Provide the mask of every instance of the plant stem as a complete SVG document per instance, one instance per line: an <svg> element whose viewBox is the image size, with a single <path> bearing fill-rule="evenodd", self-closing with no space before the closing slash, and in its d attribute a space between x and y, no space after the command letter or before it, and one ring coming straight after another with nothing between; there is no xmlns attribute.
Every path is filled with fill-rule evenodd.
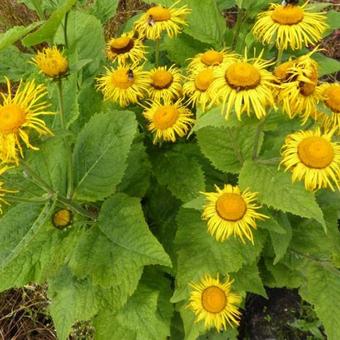
<svg viewBox="0 0 340 340"><path fill-rule="evenodd" d="M65 47L68 48L68 39L67 32L68 18L69 12L67 12L65 16L64 23L64 37Z"/></svg>
<svg viewBox="0 0 340 340"><path fill-rule="evenodd" d="M158 66L159 66L160 52L160 39L156 39L155 44L155 65Z"/></svg>
<svg viewBox="0 0 340 340"><path fill-rule="evenodd" d="M235 25L235 29L232 42L231 49L234 50L237 44L237 40L241 29L241 25L243 21L243 13L242 6L242 2L241 0L237 16L237 20Z"/></svg>
<svg viewBox="0 0 340 340"><path fill-rule="evenodd" d="M276 58L276 63L279 64L281 63L283 54L283 50L282 49L278 49L277 60Z"/></svg>
<svg viewBox="0 0 340 340"><path fill-rule="evenodd" d="M72 168L73 170L72 159L72 149L67 136L65 137L64 138L64 142L66 150L67 156L67 179L68 177L67 186L67 198L68 198L72 197L73 191L73 173ZM63 130L66 130L65 116L64 103L63 93L62 80L60 77L57 82L59 105L61 126Z"/></svg>
<svg viewBox="0 0 340 340"><path fill-rule="evenodd" d="M259 150L259 144L261 133L265 123L266 119L266 117L264 117L258 124L256 131L255 137L255 141L254 143L252 159L254 160L257 158Z"/></svg>
<svg viewBox="0 0 340 340"><path fill-rule="evenodd" d="M6 200L8 200L14 202L19 202L36 203L40 203L40 204L45 202L49 200L50 198L51 197L41 198L25 198L9 195L6 194Z"/></svg>

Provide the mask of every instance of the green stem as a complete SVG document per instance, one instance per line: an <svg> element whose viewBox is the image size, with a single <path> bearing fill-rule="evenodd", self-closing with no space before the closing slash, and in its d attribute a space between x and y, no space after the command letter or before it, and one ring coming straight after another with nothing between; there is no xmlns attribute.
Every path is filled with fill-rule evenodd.
<svg viewBox="0 0 340 340"><path fill-rule="evenodd" d="M237 44L238 37L241 29L241 25L243 21L243 11L241 7L242 7L242 3L241 1L237 16L237 21L236 21L234 33L231 47L234 51Z"/></svg>
<svg viewBox="0 0 340 340"><path fill-rule="evenodd" d="M160 39L156 39L155 44L155 65L158 66L159 66L160 52Z"/></svg>
<svg viewBox="0 0 340 340"><path fill-rule="evenodd" d="M281 160L281 158L277 157L278 158L266 159L258 159L257 158L256 163L268 165L274 165L280 162Z"/></svg>
<svg viewBox="0 0 340 340"><path fill-rule="evenodd" d="M40 203L40 204L45 202L49 200L50 198L51 197L39 198L25 198L9 195L6 194L6 200L14 202L19 202L36 203Z"/></svg>
<svg viewBox="0 0 340 340"><path fill-rule="evenodd" d="M283 54L283 50L281 49L279 49L278 52L277 56L276 63L279 64L281 63Z"/></svg>
<svg viewBox="0 0 340 340"><path fill-rule="evenodd" d="M68 48L68 38L67 34L68 18L69 12L67 12L65 16L64 23L64 37L65 47Z"/></svg>
<svg viewBox="0 0 340 340"><path fill-rule="evenodd" d="M64 138L64 142L66 150L67 156L67 179L68 177L67 186L67 198L68 198L72 197L73 193L73 173L72 168L73 170L72 157L72 149L67 136L65 137ZM64 102L63 93L62 80L60 77L57 82L60 114L60 118L62 130L66 130L65 115Z"/></svg>
<svg viewBox="0 0 340 340"><path fill-rule="evenodd" d="M264 117L259 123L256 130L255 139L253 150L252 160L253 159L254 161L257 157L259 152L259 145L261 133L263 129L266 119L266 117Z"/></svg>

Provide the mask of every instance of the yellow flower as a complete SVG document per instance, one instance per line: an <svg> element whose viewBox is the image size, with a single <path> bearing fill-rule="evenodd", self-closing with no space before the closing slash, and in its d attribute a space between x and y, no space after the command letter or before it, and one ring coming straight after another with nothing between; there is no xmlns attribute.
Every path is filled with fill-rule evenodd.
<svg viewBox="0 0 340 340"><path fill-rule="evenodd" d="M169 69L165 66L155 68L148 72L149 80L148 91L149 97L153 100L158 101L165 100L167 101L178 98L182 92L182 76L179 69L172 65Z"/></svg>
<svg viewBox="0 0 340 340"><path fill-rule="evenodd" d="M226 330L229 326L233 328L239 325L239 322L241 314L238 309L237 305L241 304L241 296L231 291L233 280L228 279L224 282L220 281L219 276L215 279L209 275L205 275L200 282L192 283L190 285L192 289L188 306L196 315L196 322L204 321L205 327L208 330L214 327L217 331Z"/></svg>
<svg viewBox="0 0 340 340"><path fill-rule="evenodd" d="M120 37L116 38L112 38L107 44L106 51L108 59L112 61L118 61L118 64L121 65L128 63L135 65L139 64L145 60L145 47L141 39L134 38L134 32L129 32L127 33L123 33Z"/></svg>
<svg viewBox="0 0 340 340"><path fill-rule="evenodd" d="M232 236L238 236L244 244L244 236L253 243L253 239L252 228L256 230L256 219L262 220L268 217L255 211L261 207L254 202L257 195L256 193L252 193L247 189L242 192L238 186L234 186L227 184L221 189L217 186L215 186L216 192L203 193L206 197L206 202L201 219L207 220L208 232L215 237L217 241L224 241Z"/></svg>
<svg viewBox="0 0 340 340"><path fill-rule="evenodd" d="M207 106L211 105L213 97L213 93L211 91L211 85L215 79L214 70L211 68L207 68L200 71L193 73L188 76L186 81L183 86L183 94L189 98L187 103L190 105L193 105L200 108L205 111Z"/></svg>
<svg viewBox="0 0 340 340"><path fill-rule="evenodd" d="M101 90L104 96L104 99L119 103L122 108L130 104L137 103L144 96L148 83L147 73L143 71L141 67L130 68L127 66L119 66L116 68L106 69L106 74L98 78L97 88Z"/></svg>
<svg viewBox="0 0 340 340"><path fill-rule="evenodd" d="M224 64L221 68L216 70L216 78L211 86L211 90L214 95L214 102L223 103L223 110L227 120L231 112L234 109L239 120L241 120L241 115L245 112L250 116L251 112L254 112L257 118L260 119L266 116L266 109L268 106L275 107L274 99L272 91L274 84L275 77L268 71L265 68L272 64L270 61L261 60L263 51L259 57L248 59L246 53L244 58Z"/></svg>
<svg viewBox="0 0 340 340"><path fill-rule="evenodd" d="M271 4L269 10L261 13L258 15L258 19L252 30L254 36L264 44L270 44L276 41L276 45L279 50L286 50L288 47L294 50L301 49L306 46L312 45L321 40L323 32L327 29L326 18L325 13L313 13L307 2L303 6L291 5Z"/></svg>
<svg viewBox="0 0 340 340"><path fill-rule="evenodd" d="M29 135L29 130L34 130L41 135L52 135L52 133L47 127L44 121L38 117L42 115L49 115L54 113L45 110L49 105L41 99L48 93L44 85L35 85L34 80L23 84L21 81L18 88L14 96L12 93L10 81L6 78L8 94L1 93L2 101L0 105L0 160L5 163L13 163L18 164L19 160L19 155L23 158L23 151L21 143L22 141L29 149L38 150L38 148L31 145Z"/></svg>
<svg viewBox="0 0 340 340"><path fill-rule="evenodd" d="M59 50L55 46L51 48L46 48L38 52L33 60L33 61L37 66L42 73L49 77L53 78L57 78L62 76L66 74L68 70L69 65L67 60Z"/></svg>
<svg viewBox="0 0 340 340"><path fill-rule="evenodd" d="M181 1L176 1L171 7L167 8L160 5L154 6L149 9L136 21L135 25L135 29L141 37L146 37L147 39L154 40L160 39L162 32L166 31L169 37L172 38L182 31L182 26L187 25L186 20L186 16L192 11L186 7L188 6L183 6L179 8L174 7Z"/></svg>
<svg viewBox="0 0 340 340"><path fill-rule="evenodd" d="M235 61L238 55L230 52L224 49L219 51L214 50L213 48L202 53L197 54L194 58L192 58L188 66L189 73L190 72L200 71L207 68L217 68L226 63L233 61Z"/></svg>
<svg viewBox="0 0 340 340"><path fill-rule="evenodd" d="M151 107L146 109L143 114L149 123L148 130L154 133L154 143L157 143L159 141L168 141L175 142L177 137L184 137L192 126L194 122L193 115L191 111L184 106L182 104L180 100L176 101L178 102L172 103L166 100L163 105L160 102L154 101Z"/></svg>
<svg viewBox="0 0 340 340"><path fill-rule="evenodd" d="M330 116L324 114L324 118L323 125L326 130L332 129L336 129L337 134L340 134L340 84L338 83L332 84L326 83L320 86L324 98L323 102L332 112Z"/></svg>
<svg viewBox="0 0 340 340"><path fill-rule="evenodd" d="M0 181L0 214L4 213L3 212L2 208L2 204L4 204L9 205L9 204L4 198L7 192L8 193L14 193L18 192L14 190L10 190L3 188L4 182L2 181ZM0 170L0 176L10 168L6 166L2 168Z"/></svg>
<svg viewBox="0 0 340 340"><path fill-rule="evenodd" d="M64 229L70 225L72 224L72 222L73 216L72 211L63 208L55 212L52 217L52 221L54 226L59 229Z"/></svg>
<svg viewBox="0 0 340 340"><path fill-rule="evenodd" d="M334 192L334 184L339 190L340 186L340 145L332 141L332 137L334 130L327 133L321 134L320 129L314 130L302 131L294 133L288 136L282 149L282 159L281 163L288 170L292 172L292 181L300 180L304 180L305 188L310 191L330 187Z"/></svg>

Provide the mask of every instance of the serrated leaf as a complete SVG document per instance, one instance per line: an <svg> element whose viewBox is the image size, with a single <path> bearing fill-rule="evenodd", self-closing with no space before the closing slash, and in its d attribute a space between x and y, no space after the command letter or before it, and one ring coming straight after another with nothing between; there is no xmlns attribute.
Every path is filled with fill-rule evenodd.
<svg viewBox="0 0 340 340"><path fill-rule="evenodd" d="M205 182L204 173L199 163L195 157L184 153L181 148L175 149L159 154L153 160L153 171L158 181L161 185L166 186L175 197L185 202L190 200L198 196L200 192L205 190Z"/></svg>
<svg viewBox="0 0 340 340"><path fill-rule="evenodd" d="M116 314L114 314L107 309L102 311L95 319L94 324L96 331L96 339L101 340L122 340L165 340L170 334L170 329L163 323L158 314L157 309L159 294L159 292L148 287L142 284L140 284L134 295L130 298L124 308Z"/></svg>
<svg viewBox="0 0 340 340"><path fill-rule="evenodd" d="M251 292L262 296L267 298L267 295L262 282L256 262L252 263L253 264L243 266L238 272L231 275L234 279L233 290L240 292Z"/></svg>
<svg viewBox="0 0 340 340"><path fill-rule="evenodd" d="M258 163L251 161L246 161L241 171L239 178L239 183L242 189L249 188L251 191L259 193L258 200L262 203L285 212L289 212L296 215L308 218L313 218L321 224L325 229L326 227L322 212L316 201L313 193L306 191L302 183L292 183L290 174L285 172L280 171L275 167Z"/></svg>
<svg viewBox="0 0 340 340"><path fill-rule="evenodd" d="M158 264L169 266L171 265L170 260L159 243L149 230L145 222L139 199L128 197L127 195L119 193L114 195L103 204L99 217L97 225L90 229L80 241L69 264L71 268L77 276L82 277L90 276L94 284L107 288L114 287L114 291L111 300L116 300L116 309L120 308L134 291L142 274L144 265Z"/></svg>
<svg viewBox="0 0 340 340"><path fill-rule="evenodd" d="M29 47L52 39L65 15L72 7L76 2L76 0L65 0L65 2L54 11L46 22L36 31L26 36L22 41L25 46Z"/></svg>
<svg viewBox="0 0 340 340"><path fill-rule="evenodd" d="M306 276L305 284L301 287L299 291L303 299L304 299L313 305L317 315L320 319L324 326L329 340L338 340L340 337L339 321L340 317L340 271L334 267L314 262L309 262L304 271Z"/></svg>
<svg viewBox="0 0 340 340"><path fill-rule="evenodd" d="M226 32L226 27L224 19L219 10L216 4L215 0L206 0L203 2L200 0L185 0L185 4L193 11L188 15L188 25L185 29L185 32L194 38L202 42L214 45L214 46L218 47L220 46Z"/></svg>
<svg viewBox="0 0 340 340"><path fill-rule="evenodd" d="M58 335L58 339L62 340L67 339L73 324L77 321L83 321L91 319L98 312L98 304L95 287L91 285L90 281L86 279L81 280L74 277L68 268L64 267L58 274L56 277L48 281L48 296L51 301L49 308Z"/></svg>
<svg viewBox="0 0 340 340"><path fill-rule="evenodd" d="M94 115L79 134L77 138L74 150L75 178L75 196L79 199L90 201L94 201L103 199L113 193L123 177L127 164L127 158L134 136L136 132L137 124L133 113L126 111L113 111L115 112Z"/></svg>
<svg viewBox="0 0 340 340"><path fill-rule="evenodd" d="M223 242L218 242L208 233L206 222L201 220L201 212L190 209L183 209L179 212L177 220L178 228L175 241L177 253L177 278L176 276L177 289L171 302L177 302L187 297L188 291L188 283L200 280L203 275L208 273L212 275L216 275L216 273L225 274L232 272L237 272L243 265L254 263L262 248L264 235L258 230L254 232L255 246L249 242L244 245L238 238L231 238Z"/></svg>
<svg viewBox="0 0 340 340"><path fill-rule="evenodd" d="M0 50L4 49L11 45L26 35L34 29L39 25L40 25L40 22L35 22L27 26L16 26L11 28L7 31L4 33L0 35Z"/></svg>
<svg viewBox="0 0 340 340"><path fill-rule="evenodd" d="M219 128L207 127L197 131L198 143L203 153L212 163L218 170L225 172L238 173L242 166L243 161L252 156L253 149L256 132L256 126L249 126L246 128L243 127L239 128ZM263 138L261 138L260 141L259 146L261 146Z"/></svg>

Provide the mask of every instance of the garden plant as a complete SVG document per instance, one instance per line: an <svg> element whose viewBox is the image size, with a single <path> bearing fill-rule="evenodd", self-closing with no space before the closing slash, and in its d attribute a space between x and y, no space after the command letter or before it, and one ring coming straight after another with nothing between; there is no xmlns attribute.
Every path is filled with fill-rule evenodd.
<svg viewBox="0 0 340 340"><path fill-rule="evenodd" d="M322 325L322 332L331 340L340 340L340 234L338 229L340 176L340 84L333 75L340 70L340 62L325 55L321 41L339 27L340 15L329 3L309 1L197 0L145 0L145 7L122 24L113 36L104 35L104 26L116 13L119 0L19 0L35 13L36 21L26 26L14 26L0 36L0 291L47 282L48 308L59 339L67 339L75 322L86 321L93 327L95 340L122 340L196 339L203 335L218 336L224 339L236 339L249 293L267 297L266 288L284 287L297 290L302 299L311 305ZM232 12L231 22L225 19Z"/></svg>

